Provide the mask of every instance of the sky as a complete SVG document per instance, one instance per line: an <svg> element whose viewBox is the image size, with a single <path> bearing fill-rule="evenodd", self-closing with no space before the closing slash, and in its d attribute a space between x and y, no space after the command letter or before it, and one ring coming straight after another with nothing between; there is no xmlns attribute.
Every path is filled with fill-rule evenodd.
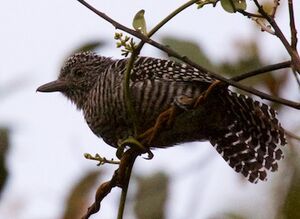
<svg viewBox="0 0 300 219"><path fill-rule="evenodd" d="M55 79L66 56L80 45L91 40L104 40L106 45L98 54L120 58L120 50L115 47L114 34L116 30L108 23L102 20L75 0L60 1L56 0L48 1L28 0L1 1L0 14L1 37L0 44L0 101L0 124L11 128L11 140L12 146L7 160L10 176L0 203L0 218L23 219L54 219L60 216L64 208L64 202L70 188L85 172L99 168L91 161L85 160L83 156L84 152L99 153L107 157L114 157L114 150L92 134L79 111L60 94L43 94L34 92L38 86ZM254 212L250 210L263 204L271 209L272 205L267 202L272 186L272 175L269 182L253 185L249 183L241 183L239 174L234 173L208 143L194 143L164 150L156 150L154 159L150 161L139 159L135 166L135 171L140 174L148 174L162 168L172 175L178 173L191 163L199 162L199 178L189 177L184 178L174 177L171 187L172 197L168 204L168 218L180 219L190 205L187 195L195 192L179 188L199 185L199 196L202 200L199 205L199 212L195 214L195 218L206 218L216 214L215 209L225 210L239 205L241 209L262 218L269 215L265 212ZM192 6L166 25L154 38L158 40L163 36L171 35L196 41L204 48L208 55L216 60L232 60L236 57L234 41L250 39L254 36L258 36L264 59L274 63L287 57L285 50L275 37L257 30L252 21L240 15L226 13L219 6L215 8L209 6L199 10ZM132 19L137 11L144 9L148 28L152 27L173 10L186 1L159 0L147 1L96 0L89 3L130 28ZM115 207L110 204L119 198L115 192L103 202L101 214L104 218L114 218ZM285 1L281 1L283 7L278 16L279 23L284 31L288 30ZM147 45L141 54L156 57L162 54ZM292 89L283 95L296 100L299 98ZM282 114L278 118L286 118L287 114L297 115L297 111L289 109L288 113ZM108 179L114 168L104 165ZM284 125L292 128L292 122L284 121ZM174 208L177 202L183 202L180 208ZM295 9L300 8L299 2L295 0ZM296 19L300 20L299 12ZM249 203L249 199L255 200Z"/></svg>

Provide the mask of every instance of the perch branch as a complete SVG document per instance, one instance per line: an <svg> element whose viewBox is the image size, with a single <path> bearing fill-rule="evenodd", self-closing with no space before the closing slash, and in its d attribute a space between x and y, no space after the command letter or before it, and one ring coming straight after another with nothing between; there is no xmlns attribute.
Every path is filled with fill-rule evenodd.
<svg viewBox="0 0 300 219"><path fill-rule="evenodd" d="M110 181L105 182L100 185L97 190L94 203L89 207L86 213L82 218L83 219L87 219L93 214L97 213L100 209L101 203L104 198L110 193L113 188L118 186L122 188L122 195L121 197L126 197L128 185L129 183L130 175L133 164L137 156L141 155L140 154L136 149L128 149L123 155L120 161L119 167L114 173ZM118 219L122 219L125 203L125 199L121 198L120 203L120 205L118 215Z"/></svg>
<svg viewBox="0 0 300 219"><path fill-rule="evenodd" d="M96 192L95 199L94 203L89 207L86 213L82 218L83 219L88 219L91 215L96 213L100 210L101 202L106 196L110 193L111 189L117 186L118 172L117 170L116 170L110 181L105 182L101 184L98 188Z"/></svg>

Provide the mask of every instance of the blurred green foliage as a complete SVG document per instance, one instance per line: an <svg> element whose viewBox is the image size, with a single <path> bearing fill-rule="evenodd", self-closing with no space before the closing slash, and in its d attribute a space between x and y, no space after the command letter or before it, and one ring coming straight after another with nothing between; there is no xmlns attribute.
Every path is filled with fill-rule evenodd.
<svg viewBox="0 0 300 219"><path fill-rule="evenodd" d="M101 172L97 171L90 171L92 172L87 172L75 185L71 190L68 198L67 198L65 210L62 219L79 219L85 214L87 209L91 203L90 198L92 196L94 196L95 186L100 182L99 177L101 176Z"/></svg>
<svg viewBox="0 0 300 219"><path fill-rule="evenodd" d="M161 39L163 44L167 45L174 50L184 56L186 56L193 61L202 66L204 66L209 69L214 69L215 65L211 62L207 55L201 47L195 42L188 40L180 39L170 36L166 36ZM171 59L173 59L172 56Z"/></svg>
<svg viewBox="0 0 300 219"><path fill-rule="evenodd" d="M241 215L236 213L230 212L228 213L223 213L223 214L211 217L208 219L247 219L247 217Z"/></svg>
<svg viewBox="0 0 300 219"><path fill-rule="evenodd" d="M79 52L82 52L93 51L104 46L105 44L105 42L100 40L93 40L95 41L90 41L83 44L73 51L72 54Z"/></svg>
<svg viewBox="0 0 300 219"><path fill-rule="evenodd" d="M299 162L296 163L299 165L292 167L290 171L294 171L294 173L292 177L291 182L283 208L281 217L277 217L280 218L293 219L300 218L300 210L299 212L300 206L300 175Z"/></svg>
<svg viewBox="0 0 300 219"><path fill-rule="evenodd" d="M0 196L2 192L8 176L8 172L6 164L6 157L8 149L10 145L9 138L9 129L3 127L1 128L0 129Z"/></svg>
<svg viewBox="0 0 300 219"><path fill-rule="evenodd" d="M246 42L237 42L235 48L239 58L232 62L223 62L218 65L218 72L221 72L227 76L232 77L240 74L246 72L268 65L268 63L262 59L260 50L258 45L256 41L248 41ZM267 89L272 95L278 96L281 90L285 88L288 77L288 70L286 69L281 72L282 73L277 74L269 72L246 79L242 82L247 84L248 86L259 87L263 87Z"/></svg>
<svg viewBox="0 0 300 219"><path fill-rule="evenodd" d="M134 209L137 219L165 219L165 209L166 203L168 196L168 190L169 178L164 172L158 172L150 176L142 177L137 177L137 188L138 188L135 199L135 204Z"/></svg>

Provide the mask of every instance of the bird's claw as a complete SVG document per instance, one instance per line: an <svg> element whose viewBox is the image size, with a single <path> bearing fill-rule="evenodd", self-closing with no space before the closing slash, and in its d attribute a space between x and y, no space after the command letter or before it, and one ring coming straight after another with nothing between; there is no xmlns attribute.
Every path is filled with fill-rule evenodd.
<svg viewBox="0 0 300 219"><path fill-rule="evenodd" d="M150 149L146 147L135 138L131 136L128 137L128 138L122 141L118 144L118 147L116 152L116 156L120 159L124 153L126 147L134 148L142 154L147 153L148 155L148 157L144 159L151 160L154 156Z"/></svg>

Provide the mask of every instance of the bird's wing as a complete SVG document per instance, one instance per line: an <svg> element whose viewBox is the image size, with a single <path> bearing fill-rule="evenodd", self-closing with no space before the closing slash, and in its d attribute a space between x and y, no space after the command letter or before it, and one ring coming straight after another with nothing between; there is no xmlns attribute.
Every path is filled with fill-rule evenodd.
<svg viewBox="0 0 300 219"><path fill-rule="evenodd" d="M135 82L137 81L141 81L149 79L150 80L162 80L175 82L190 82L211 83L216 80L207 73L206 72L202 72L195 68L184 63L179 63L174 61L168 60L149 57L141 57L143 56L137 58L134 64L133 70L131 74L131 80ZM126 68L126 63L128 59L122 59L117 63L123 68L124 72Z"/></svg>

